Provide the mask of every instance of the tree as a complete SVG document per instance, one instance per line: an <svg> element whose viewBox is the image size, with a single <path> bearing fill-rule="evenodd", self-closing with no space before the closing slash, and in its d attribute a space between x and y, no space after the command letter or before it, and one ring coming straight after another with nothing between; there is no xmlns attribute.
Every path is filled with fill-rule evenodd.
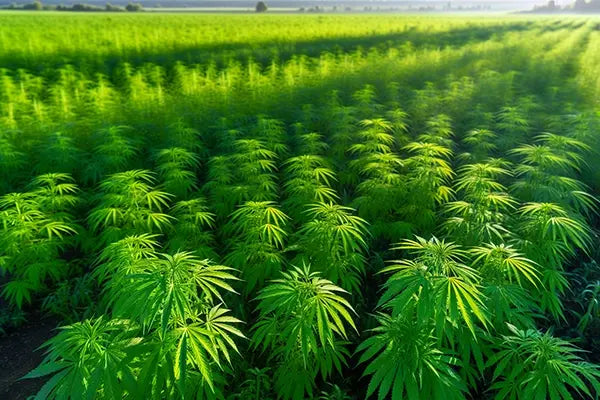
<svg viewBox="0 0 600 400"><path fill-rule="evenodd" d="M261 1L258 1L256 5L256 12L266 12L268 8L265 2Z"/></svg>
<svg viewBox="0 0 600 400"><path fill-rule="evenodd" d="M41 2L37 0L32 3L23 5L23 9L28 10L34 10L38 11L43 9L43 6Z"/></svg>
<svg viewBox="0 0 600 400"><path fill-rule="evenodd" d="M141 4L137 3L128 3L125 9L130 12L136 12L141 11L143 10L143 6Z"/></svg>

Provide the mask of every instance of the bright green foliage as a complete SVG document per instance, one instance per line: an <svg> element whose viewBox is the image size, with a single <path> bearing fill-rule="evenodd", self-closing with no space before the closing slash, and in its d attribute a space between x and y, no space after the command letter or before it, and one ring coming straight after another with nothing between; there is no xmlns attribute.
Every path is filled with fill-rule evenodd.
<svg viewBox="0 0 600 400"><path fill-rule="evenodd" d="M96 145L84 172L86 180L92 182L97 182L107 175L116 173L127 168L128 164L137 151L132 140L127 137L130 128L125 126L111 126L97 132L94 138Z"/></svg>
<svg viewBox="0 0 600 400"><path fill-rule="evenodd" d="M465 379L472 383L483 373L483 350L477 339L482 333L481 328L487 328L490 321L485 303L487 299L481 289L479 272L464 264L468 254L455 244L441 241L434 237L428 241L418 236L416 241L406 240L398 245L394 250L404 250L414 255L413 259L397 260L380 272L393 272L385 285L385 290L379 302L380 307L390 311L390 315L380 313L378 320L380 326L374 329L375 335L361 344L358 350L365 350L360 362L372 359L364 374L372 375L369 387L369 394L378 390L379 399L386 398L391 389L393 398L462 398L466 390ZM460 353L464 366L457 357ZM460 379L457 371L460 367ZM470 367L471 358L474 365Z"/></svg>
<svg viewBox="0 0 600 400"><path fill-rule="evenodd" d="M263 141L255 139L239 139L234 142L234 154L212 158L209 164L209 182L206 187L210 193L214 209L221 215L226 215L233 211L237 205L245 201L270 201L274 200L277 188L275 173L277 169L275 161L278 157L277 153L267 148Z"/></svg>
<svg viewBox="0 0 600 400"><path fill-rule="evenodd" d="M163 182L165 191L176 196L183 200L192 190L197 189L195 182L196 180L194 170L198 167L199 161L198 157L192 152L182 148L176 148L161 149L157 154L156 158L158 166L157 170Z"/></svg>
<svg viewBox="0 0 600 400"><path fill-rule="evenodd" d="M517 242L522 246L526 255L543 267L542 273L542 282L545 288L542 292L542 309L551 312L555 318L563 316L562 305L559 296L568 288L568 283L564 275L564 262L570 256L574 255L577 248L586 251L591 240L589 226L579 218L571 216L567 211L557 204L549 203L527 203L521 207L519 211L521 218L519 225L520 238Z"/></svg>
<svg viewBox="0 0 600 400"><path fill-rule="evenodd" d="M464 152L459 157L466 160L478 163L483 161L491 155L489 154L497 148L496 144L494 143L497 136L496 134L488 129L481 128L479 129L473 129L466 133L462 141L469 147L470 152Z"/></svg>
<svg viewBox="0 0 600 400"><path fill-rule="evenodd" d="M191 155L200 154L204 155L204 149L203 144L199 139L200 134L197 130L189 127L181 118L167 127L167 138L166 142L169 149L184 149L194 153ZM192 161L191 165L196 166L196 157L183 156L185 157L178 157L178 162L183 162L185 166Z"/></svg>
<svg viewBox="0 0 600 400"><path fill-rule="evenodd" d="M498 283L502 282L517 283L520 287L527 282L536 287L539 282L538 273L532 261L524 257L510 246L489 244L485 246L472 248L471 253L476 256L475 263L480 262L479 272L488 281L492 283Z"/></svg>
<svg viewBox="0 0 600 400"><path fill-rule="evenodd" d="M583 397L592 398L600 393L600 371L597 366L583 361L578 354L582 351L570 343L561 339L553 337L550 333L541 333L535 330L520 330L509 324L511 335L502 337L498 344L500 351L493 356L488 363L494 368L493 380L498 381L490 387L496 392L495 399L572 399L574 392Z"/></svg>
<svg viewBox="0 0 600 400"><path fill-rule="evenodd" d="M215 259L216 255L212 249L214 239L211 229L214 228L215 215L209 211L208 207L204 198L197 197L192 199L180 201L174 204L170 211L170 215L175 218L172 228L169 232L168 248L174 250L185 250L192 251L200 256Z"/></svg>
<svg viewBox="0 0 600 400"><path fill-rule="evenodd" d="M338 200L338 196L332 186L336 179L335 174L328 165L324 157L308 154L288 159L285 163L285 172L288 177L284 186L288 198L283 205L290 209L290 214L296 220L306 220L306 213L303 212L305 205L314 202L334 202Z"/></svg>
<svg viewBox="0 0 600 400"><path fill-rule="evenodd" d="M525 141L525 136L529 130L530 124L523 112L523 110L513 106L505 106L496 114L496 124L497 130L500 134L499 147L502 149L512 149L515 143L521 143Z"/></svg>
<svg viewBox="0 0 600 400"><path fill-rule="evenodd" d="M95 231L100 233L101 244L108 244L123 238L129 234L156 231L162 231L170 225L172 218L161 211L168 207L171 196L169 193L159 190L154 186L155 181L154 176L149 170L132 170L109 176L100 183L97 205L90 213L88 219L91 228Z"/></svg>
<svg viewBox="0 0 600 400"><path fill-rule="evenodd" d="M401 169L403 162L393 150L396 140L394 134L394 128L392 124L382 119L362 120L360 124L363 129L358 133L359 142L350 147L349 151L357 157L349 165L356 171L356 176L363 179L356 187L358 195L354 202L361 217L371 220L375 224L372 228L376 237L380 235L398 237L394 232L400 225L389 222L397 219L397 204L401 202L403 193ZM396 121L402 131L403 126L402 121Z"/></svg>
<svg viewBox="0 0 600 400"><path fill-rule="evenodd" d="M128 321L115 319L110 320L104 317L92 320L87 320L63 327L57 335L43 345L47 350L47 355L41 364L24 378L34 378L52 375L37 394L36 398L47 399L81 398L92 399L97 397L98 390L102 390L106 397L119 398L123 396L123 390L124 382L132 382L134 378L132 369L128 367L124 363L131 348L141 340L135 336L135 331Z"/></svg>
<svg viewBox="0 0 600 400"><path fill-rule="evenodd" d="M52 393L52 397L63 398L65 393L84 393L92 399L97 390L103 390L106 396L117 399L126 393L135 398L146 398L195 396L200 393L214 394L225 363L231 364L232 351L238 353L234 338L245 336L234 326L241 321L230 315L222 305L221 290L235 292L228 282L235 279L231 268L213 264L208 260L200 260L189 253L181 252L172 255L158 253L154 235L129 236L108 246L102 255L97 277L105 283L106 303L114 318L110 320L90 320L65 327L63 332L48 342L49 355L41 365L27 377L32 377L56 373L50 380L46 393Z"/></svg>
<svg viewBox="0 0 600 400"><path fill-rule="evenodd" d="M261 117L259 117L256 125L253 130L252 135L257 138L260 138L268 149L273 152L279 157L284 157L288 152L287 146L285 144L285 127L282 121L276 119Z"/></svg>
<svg viewBox="0 0 600 400"><path fill-rule="evenodd" d="M577 212L588 213L594 209L597 204L597 200L586 192L587 186L572 176L578 170L583 163L583 158L580 152L587 150L587 146L578 140L547 133L538 136L537 141L541 144L525 145L515 149L511 152L522 157L522 162L515 170L519 178L512 186L512 190L522 199L535 202L553 202Z"/></svg>
<svg viewBox="0 0 600 400"><path fill-rule="evenodd" d="M242 200L268 200L276 190L274 172L277 170L275 161L278 157L275 151L268 149L267 145L261 141L256 139L241 139L236 142L236 152L232 157L232 161L239 180L242 185L239 189L240 195Z"/></svg>
<svg viewBox="0 0 600 400"><path fill-rule="evenodd" d="M408 171L405 180L407 197L401 210L408 222L418 228L430 228L435 220L435 213L438 205L448 201L453 191L447 185L448 181L453 177L454 173L448 161L452 154L451 150L443 144L433 142L420 141L408 143L404 148L412 155L403 161Z"/></svg>
<svg viewBox="0 0 600 400"><path fill-rule="evenodd" d="M526 15L486 18L328 13L298 16L265 16L145 13L122 15L8 12L0 14L0 184L0 331L16 337L19 322L42 311L60 317L64 326L47 346L48 357L33 374L48 381L39 398L194 399L360 398L379 399L597 398L597 368L600 340L597 195L600 189L600 30L594 17L536 18ZM243 319L254 339L245 341ZM573 338L585 352L567 344Z"/></svg>
<svg viewBox="0 0 600 400"><path fill-rule="evenodd" d="M360 359L360 363L371 360L368 366L365 370L365 374L372 375L368 388L367 396L376 393L379 400L390 398L394 400L407 399L462 399L465 395L466 388L454 369L458 362L457 358L449 355L439 348L432 329L420 324L413 317L414 307L400 315L393 317L383 314L376 316L379 326L373 330L374 335L367 339L359 345L357 350L363 352Z"/></svg>
<svg viewBox="0 0 600 400"><path fill-rule="evenodd" d="M330 281L322 278L316 272L312 272L307 264L302 268L295 267L288 272L282 273L283 278L271 281L258 295L260 319L255 326L252 340L253 346L270 352L269 358L275 360L278 366L275 375L275 389L282 398L305 399L305 393L312 397L315 376L319 374L325 379L335 370L340 372L348 354L344 344L348 337L346 324L356 330L351 313L355 312L350 304L342 295L348 293Z"/></svg>
<svg viewBox="0 0 600 400"><path fill-rule="evenodd" d="M398 245L394 250L407 250L416 256L415 258L391 261L392 264L381 271L382 273L393 272L386 285L386 289L380 300L380 304L392 310L392 315L400 315L405 307L416 308L418 319L424 323L431 322L435 325L437 337L447 336L451 339L452 326L463 322L475 336L475 323L478 322L486 326L488 319L484 303L484 296L480 290L479 283L480 277L478 271L464 264L465 252L459 246L441 241L434 237L428 241L418 236L416 241L406 240Z"/></svg>
<svg viewBox="0 0 600 400"><path fill-rule="evenodd" d="M282 268L284 261L282 252L287 234L285 226L289 218L273 202L265 201L251 201L245 203L231 215L231 229L228 231L238 239L232 241L231 251L225 261L241 271L246 282L246 289L249 293L257 284L261 286L266 280L275 276Z"/></svg>
<svg viewBox="0 0 600 400"><path fill-rule="evenodd" d="M306 211L311 220L302 226L298 233L299 237L298 242L302 258L307 260L314 268L322 273L328 279L354 294L360 294L360 284L365 268L365 259L363 253L367 247L367 224L365 220L352 214L354 210L350 208L330 203L317 203L310 206Z"/></svg>
<svg viewBox="0 0 600 400"><path fill-rule="evenodd" d="M437 144L441 146L450 147L453 143L451 137L453 136L452 121L448 115L443 114L439 114L429 119L426 123L425 132L419 136L419 140L423 142Z"/></svg>
<svg viewBox="0 0 600 400"><path fill-rule="evenodd" d="M76 228L69 210L77 203L77 188L70 175L56 173L39 176L32 181L30 191L21 193L11 193L0 197L0 273L10 276L10 281L3 287L2 296L20 309L24 303L31 302L33 293L38 293L45 290L49 282L56 282L68 275L69 267L61 256L66 246L70 244L70 236L76 233Z"/></svg>
<svg viewBox="0 0 600 400"><path fill-rule="evenodd" d="M541 285L538 268L534 262L526 258L512 247L504 244L487 244L480 247L474 247L469 252L475 257L473 262L482 278L482 291L486 298L486 304L490 312L490 317L496 330L503 330L506 322L517 323L521 326L528 327L534 326L533 316L539 314L539 307L536 301L532 298L532 294L540 290L545 290Z"/></svg>
<svg viewBox="0 0 600 400"><path fill-rule="evenodd" d="M454 192L462 194L462 200L448 202L445 207L447 214L452 216L445 222L445 227L449 235L465 244L474 244L485 242L502 240L510 234L506 227L509 214L515 207L516 201L506 192L506 188L495 180L500 177L509 175L509 171L491 160L487 163L470 164L463 167L459 170L459 176L455 182Z"/></svg>
<svg viewBox="0 0 600 400"><path fill-rule="evenodd" d="M173 255L152 255L152 258L144 258L116 269L113 275L116 279L111 279L108 284L110 304L114 314L134 319L146 330L160 327L164 336L172 324L183 323L191 316L202 310L203 303L213 304L216 300L222 301L218 288L234 292L232 288L224 281L234 279L230 273L231 269L226 267L212 264L206 260L199 260L189 253L181 252ZM110 262L119 265L122 261L118 258ZM202 296L197 293L198 288Z"/></svg>

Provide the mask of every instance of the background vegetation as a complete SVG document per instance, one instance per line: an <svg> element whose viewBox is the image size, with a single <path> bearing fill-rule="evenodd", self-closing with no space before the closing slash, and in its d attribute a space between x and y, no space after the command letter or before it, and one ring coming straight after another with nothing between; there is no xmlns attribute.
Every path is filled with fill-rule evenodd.
<svg viewBox="0 0 600 400"><path fill-rule="evenodd" d="M45 346L47 357L26 378L47 377L39 398L134 398L346 399L350 398L437 399L461 398L544 399L597 398L599 393L600 280L597 203L599 177L600 20L509 17L476 19L390 16L336 16L88 15L3 13L0 17L0 266L2 273L2 330L11 330L34 309L58 316L64 325Z"/></svg>

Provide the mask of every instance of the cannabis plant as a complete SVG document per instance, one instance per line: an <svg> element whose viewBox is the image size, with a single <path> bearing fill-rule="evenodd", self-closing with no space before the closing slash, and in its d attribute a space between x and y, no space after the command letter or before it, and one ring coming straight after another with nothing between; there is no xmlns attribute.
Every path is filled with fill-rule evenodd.
<svg viewBox="0 0 600 400"><path fill-rule="evenodd" d="M489 367L493 367L493 378L495 382L490 389L494 391L497 399L528 399L535 398L556 400L567 399L572 399L574 393L583 397L592 398L600 393L600 371L597 366L584 361L579 355L582 351L565 340L554 337L549 332L543 333L533 329L521 330L509 324L510 335L503 336L497 342L499 350L488 362Z"/></svg>
<svg viewBox="0 0 600 400"><path fill-rule="evenodd" d="M77 233L77 227L69 210L78 202L77 194L78 190L69 174L47 174L39 176L32 181L28 192L6 194L0 198L0 271L9 278L2 291L2 296L20 309L24 303L31 303L33 294L43 292L51 281L55 283L69 275L69 267L62 255L67 246L73 243L69 238Z"/></svg>
<svg viewBox="0 0 600 400"><path fill-rule="evenodd" d="M302 221L306 220L305 206L316 201L321 202L334 202L338 200L338 196L335 190L331 186L336 180L335 174L330 167L324 157L316 155L305 154L286 160L284 171L287 177L284 187L287 197L283 205L290 210L289 215L296 221Z"/></svg>
<svg viewBox="0 0 600 400"><path fill-rule="evenodd" d="M467 388L455 371L459 361L449 349L440 348L432 327L415 317L417 312L414 307L409 307L400 315L394 317L381 313L377 315L378 327L373 329L373 335L359 345L357 351L362 352L359 363L370 361L363 374L371 376L367 389L367 397L376 394L378 399L391 399L395 400L406 399L464 399Z"/></svg>
<svg viewBox="0 0 600 400"><path fill-rule="evenodd" d="M352 316L353 310L350 304L343 296L347 292L310 270L310 266L305 265L301 268L295 267L281 274L283 278L271 281L256 297L260 302L257 308L260 317L253 329L252 346L269 352L269 357L277 366L275 373L275 389L282 398L301 399L307 394L312 397L315 377L319 374L325 379L335 371L340 372L348 356L345 344L348 338L347 325L356 331Z"/></svg>
<svg viewBox="0 0 600 400"><path fill-rule="evenodd" d="M214 240L213 230L215 226L215 214L209 211L206 200L202 197L196 197L189 200L183 200L176 203L172 206L169 213L175 220L168 232L167 248L174 251L181 250L193 251L201 257L216 259L217 255L213 249Z"/></svg>
<svg viewBox="0 0 600 400"><path fill-rule="evenodd" d="M197 189L196 182L195 170L198 166L199 162L198 158L194 153L183 148L174 147L160 150L156 155L156 161L158 165L157 169L160 177L162 179L165 191L176 196L178 199L185 199L190 192Z"/></svg>
<svg viewBox="0 0 600 400"><path fill-rule="evenodd" d="M285 245L285 240L288 235L285 229L289 217L281 211L275 203L267 201L259 202L251 201L245 203L232 214L228 231L235 238L232 242L231 250L225 261L241 271L246 282L245 290L250 293L257 285L261 286L267 280L274 277L282 268L285 261L282 252Z"/></svg>
<svg viewBox="0 0 600 400"><path fill-rule="evenodd" d="M98 233L101 245L105 245L121 239L130 234L157 231L163 231L170 226L172 218L161 211L168 207L171 195L156 188L154 174L146 170L132 170L111 175L100 183L99 192L96 196L96 207L92 209L88 217L88 221L92 230Z"/></svg>
<svg viewBox="0 0 600 400"><path fill-rule="evenodd" d="M99 391L112 398L128 395L135 398L214 396L218 392L217 383L221 382L226 363L231 364L232 352L239 352L233 337L245 337L234 325L242 321L231 316L223 304L221 290L234 292L228 282L235 279L230 268L199 259L188 253L163 254L157 251L158 244L152 235L129 236L108 246L102 254L96 275L105 287L105 304L112 319L104 317L73 324L63 328L62 332L47 342L48 355L39 367L29 374L29 378L54 374L38 395L53 398L74 397L78 393L93 399Z"/></svg>
<svg viewBox="0 0 600 400"><path fill-rule="evenodd" d="M310 220L302 226L298 232L298 246L300 251L299 258L311 264L313 269L321 272L323 276L356 295L361 294L360 283L365 272L366 262L364 253L367 248L367 221L353 214L354 209L331 203L316 203L309 206L306 212Z"/></svg>
<svg viewBox="0 0 600 400"><path fill-rule="evenodd" d="M393 150L395 144L394 129L392 124L382 119L362 120L360 124L363 129L358 134L359 142L349 148L350 153L355 155L355 159L351 161L350 167L354 169L357 177L362 178L356 188L358 196L354 201L360 215L373 222L372 231L375 237L383 235L395 240L398 236L398 223L390 222L396 220L397 204L401 202L403 193L401 168L404 164L400 158Z"/></svg>
<svg viewBox="0 0 600 400"><path fill-rule="evenodd" d="M487 163L469 164L458 170L459 176L455 181L454 192L461 196L460 200L448 202L445 206L446 214L450 216L444 224L444 228L449 235L464 244L471 245L483 242L501 241L510 235L507 224L510 214L514 209L517 203L506 191L506 187L496 180L511 173L491 160Z"/></svg>

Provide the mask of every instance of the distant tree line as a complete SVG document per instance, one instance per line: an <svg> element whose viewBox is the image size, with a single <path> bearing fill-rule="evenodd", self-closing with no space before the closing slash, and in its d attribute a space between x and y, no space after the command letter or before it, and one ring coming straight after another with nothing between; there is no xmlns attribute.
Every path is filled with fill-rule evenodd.
<svg viewBox="0 0 600 400"><path fill-rule="evenodd" d="M569 12L588 13L592 12L595 13L600 12L600 0L575 0L575 2L569 5L562 7L557 4L555 0L550 0L544 5L538 6L534 6L534 8L531 12L538 13L561 12Z"/></svg>
<svg viewBox="0 0 600 400"><path fill-rule="evenodd" d="M43 5L40 0L36 0L30 3L19 6L17 4L13 3L3 8L14 10L31 10L35 11L48 10L82 12L126 12L136 12L143 11L143 6L139 3L133 3L131 2L124 7L117 6L110 3L106 3L105 7L101 7L88 4L80 3L73 4L72 6L60 5L55 6L51 5Z"/></svg>
<svg viewBox="0 0 600 400"><path fill-rule="evenodd" d="M599 12L600 10L600 0L592 0L588 1L582 0L576 0L572 8L576 11L586 11Z"/></svg>

